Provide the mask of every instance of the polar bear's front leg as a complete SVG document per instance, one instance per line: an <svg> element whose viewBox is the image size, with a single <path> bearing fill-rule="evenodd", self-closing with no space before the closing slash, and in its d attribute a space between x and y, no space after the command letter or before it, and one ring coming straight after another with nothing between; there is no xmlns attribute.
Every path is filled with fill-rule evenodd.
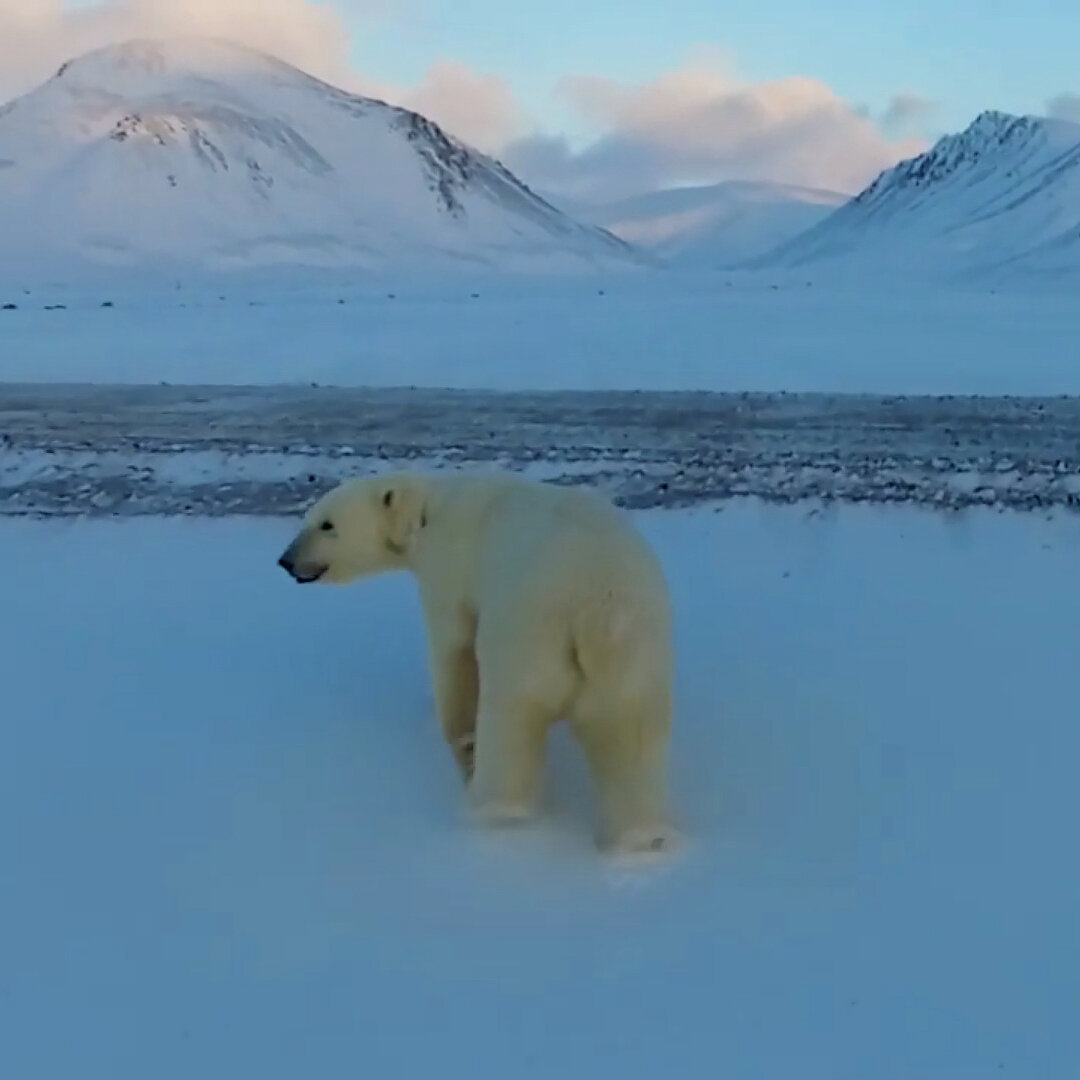
<svg viewBox="0 0 1080 1080"><path fill-rule="evenodd" d="M467 645L451 648L432 649L432 665L435 694L442 730L464 780L467 784L473 776L479 687L476 658L473 649Z"/></svg>

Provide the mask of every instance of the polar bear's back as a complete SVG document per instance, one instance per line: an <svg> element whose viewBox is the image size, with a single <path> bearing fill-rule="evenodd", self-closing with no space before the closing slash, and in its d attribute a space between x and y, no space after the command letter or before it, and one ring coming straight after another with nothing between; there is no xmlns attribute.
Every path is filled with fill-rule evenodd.
<svg viewBox="0 0 1080 1080"><path fill-rule="evenodd" d="M481 610L506 607L530 612L539 625L558 627L583 665L599 675L607 668L620 671L625 678L666 663L670 619L667 587L656 555L626 516L602 496L594 492L512 478L502 483L489 507L479 549L478 580Z"/></svg>
<svg viewBox="0 0 1080 1080"><path fill-rule="evenodd" d="M607 499L596 492L513 478L491 500L481 544L488 559L532 564L533 570L521 576L551 588L559 581L559 590L572 584L580 592L594 592L598 586L626 589L637 585L652 588L661 583L659 565L652 551L628 519Z"/></svg>

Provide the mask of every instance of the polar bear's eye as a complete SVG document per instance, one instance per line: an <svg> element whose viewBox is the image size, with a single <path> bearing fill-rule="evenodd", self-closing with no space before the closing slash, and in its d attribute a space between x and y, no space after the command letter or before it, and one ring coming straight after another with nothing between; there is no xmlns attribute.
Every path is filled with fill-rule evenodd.
<svg viewBox="0 0 1080 1080"><path fill-rule="evenodd" d="M328 532L333 530L333 526L332 521L326 520L321 523L320 528L321 531Z"/></svg>

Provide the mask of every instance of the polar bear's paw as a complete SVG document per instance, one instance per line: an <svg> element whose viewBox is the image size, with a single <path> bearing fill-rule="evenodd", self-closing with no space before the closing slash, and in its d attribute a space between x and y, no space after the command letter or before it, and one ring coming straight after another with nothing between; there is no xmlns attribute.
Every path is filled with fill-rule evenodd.
<svg viewBox="0 0 1080 1080"><path fill-rule="evenodd" d="M495 799L491 799L475 803L472 807L472 816L479 824L491 827L508 827L527 823L534 818L536 808L526 803Z"/></svg>

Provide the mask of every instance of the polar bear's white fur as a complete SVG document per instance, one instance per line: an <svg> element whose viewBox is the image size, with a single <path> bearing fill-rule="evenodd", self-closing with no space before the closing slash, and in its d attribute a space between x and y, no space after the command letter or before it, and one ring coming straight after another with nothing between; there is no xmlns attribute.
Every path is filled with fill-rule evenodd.
<svg viewBox="0 0 1080 1080"><path fill-rule="evenodd" d="M598 495L502 474L442 475L399 473L348 481L316 502L279 564L299 582L345 583L382 571L411 570L418 583L427 626L431 668L443 732L466 781L475 811L487 822L503 822L531 817L540 794L548 728L565 716L586 754L599 796L600 842L622 851L664 850L675 837L667 813L666 762L672 711L672 655L668 591L658 561L646 543L616 508Z"/></svg>

